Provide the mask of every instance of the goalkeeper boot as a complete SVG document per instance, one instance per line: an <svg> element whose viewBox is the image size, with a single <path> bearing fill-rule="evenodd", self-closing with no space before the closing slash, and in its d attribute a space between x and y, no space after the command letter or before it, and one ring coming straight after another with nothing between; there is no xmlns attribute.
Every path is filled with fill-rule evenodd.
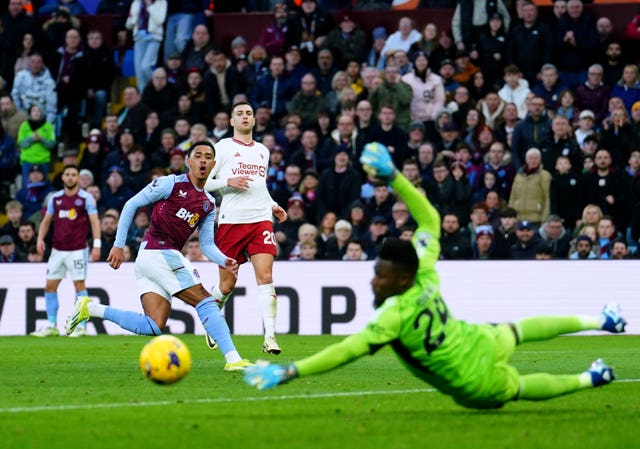
<svg viewBox="0 0 640 449"><path fill-rule="evenodd" d="M605 307L602 313L605 319L601 329L614 333L623 333L625 330L626 322L621 315L621 309L619 305L615 303L608 303Z"/></svg>
<svg viewBox="0 0 640 449"><path fill-rule="evenodd" d="M600 386L605 385L613 381L615 378L612 368L605 363L602 359L598 359L592 363L588 371L591 376L593 386L596 387Z"/></svg>
<svg viewBox="0 0 640 449"><path fill-rule="evenodd" d="M71 335L79 324L86 321L90 318L90 314L88 309L88 305L91 301L91 298L84 296L79 296L76 301L73 314L68 318L65 326L66 334Z"/></svg>
<svg viewBox="0 0 640 449"><path fill-rule="evenodd" d="M276 340L274 337L265 337L265 339L262 348L263 352L275 355L279 355L281 353L281 349Z"/></svg>
<svg viewBox="0 0 640 449"><path fill-rule="evenodd" d="M216 350L218 347L218 346L214 339L207 333L205 335L205 339L207 347L212 350Z"/></svg>
<svg viewBox="0 0 640 449"><path fill-rule="evenodd" d="M236 362L228 363L225 364L224 369L225 372L244 371L245 368L255 365L253 363L246 359L242 359L242 360Z"/></svg>
<svg viewBox="0 0 640 449"><path fill-rule="evenodd" d="M59 335L59 331L58 330L55 326L51 325L49 326L43 327L37 330L30 333L31 336L40 337L42 338L47 337L57 336Z"/></svg>

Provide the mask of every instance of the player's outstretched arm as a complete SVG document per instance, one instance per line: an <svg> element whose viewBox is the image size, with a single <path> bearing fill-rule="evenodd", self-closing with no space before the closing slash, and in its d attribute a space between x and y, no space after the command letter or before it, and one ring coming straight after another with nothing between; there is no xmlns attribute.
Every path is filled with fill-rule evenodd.
<svg viewBox="0 0 640 449"><path fill-rule="evenodd" d="M280 384L286 383L294 378L323 373L338 368L372 352L369 343L361 332L348 337L336 344L329 346L315 354L286 366L271 363L264 361L257 362L255 366L249 367L244 370L244 379L247 384L260 390L270 389Z"/></svg>
<svg viewBox="0 0 640 449"><path fill-rule="evenodd" d="M376 142L372 142L365 145L363 152L360 158L364 170L372 176L391 185L400 197L407 205L411 214L421 228L438 238L440 234L440 216L436 209L425 196L412 185L397 169L394 165L387 148L381 144Z"/></svg>

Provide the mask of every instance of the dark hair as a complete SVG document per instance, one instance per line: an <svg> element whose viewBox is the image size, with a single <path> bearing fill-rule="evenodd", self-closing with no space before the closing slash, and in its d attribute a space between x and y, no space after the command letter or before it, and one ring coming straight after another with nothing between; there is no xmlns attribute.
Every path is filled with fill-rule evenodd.
<svg viewBox="0 0 640 449"><path fill-rule="evenodd" d="M67 169L71 168L74 169L79 173L80 170L78 166L74 164L67 164L69 165L65 165L62 170L61 173L64 173Z"/></svg>
<svg viewBox="0 0 640 449"><path fill-rule="evenodd" d="M380 249L378 257L383 260L388 260L409 274L414 277L417 272L419 264L419 260L413 244L411 242L394 237L388 237L384 239Z"/></svg>
<svg viewBox="0 0 640 449"><path fill-rule="evenodd" d="M242 100L237 102L232 106L231 110L232 114L234 110L239 106L243 105L247 105L251 107L253 113L253 106L250 102L245 100Z"/></svg>
<svg viewBox="0 0 640 449"><path fill-rule="evenodd" d="M206 140L203 140L201 141L197 141L192 144L189 148L187 152L186 157L190 157L193 150L198 146L205 146L212 149L214 158L216 154L216 151L214 146L210 141Z"/></svg>

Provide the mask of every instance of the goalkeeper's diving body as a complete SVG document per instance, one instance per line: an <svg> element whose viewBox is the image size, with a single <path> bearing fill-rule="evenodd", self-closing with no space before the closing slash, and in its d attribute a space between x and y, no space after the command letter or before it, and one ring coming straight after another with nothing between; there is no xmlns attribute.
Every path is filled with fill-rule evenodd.
<svg viewBox="0 0 640 449"><path fill-rule="evenodd" d="M245 382L260 389L267 389L296 378L325 372L341 366L368 354L372 354L389 343L407 369L418 377L454 399L458 404L473 408L498 408L513 400L544 400L585 389L605 385L614 379L612 369L599 358L587 370L579 374L559 375L540 373L522 375L508 362L518 344L549 339L559 335L588 330L603 330L615 333L624 332L625 322L617 305L609 303L601 314L589 316L539 316L508 324L471 324L454 317L440 295L440 281L435 266L440 254L440 218L436 209L394 166L386 148L377 142L366 145L360 161L370 174L387 182L407 205L418 226L411 243L390 237L384 241L374 266L374 275L371 282L376 310L374 318L363 330L313 355L285 366L261 362L245 370Z"/></svg>

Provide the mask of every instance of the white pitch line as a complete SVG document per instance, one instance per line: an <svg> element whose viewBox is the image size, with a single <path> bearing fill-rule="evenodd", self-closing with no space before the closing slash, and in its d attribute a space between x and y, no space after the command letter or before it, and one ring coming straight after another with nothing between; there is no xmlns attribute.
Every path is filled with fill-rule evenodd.
<svg viewBox="0 0 640 449"><path fill-rule="evenodd" d="M17 413L49 411L60 411L106 409L134 407L144 407L163 406L181 404L200 404L246 402L275 401L305 399L317 399L343 397L385 395L396 395L418 393L430 393L438 391L432 388L426 388L422 389L371 391L343 392L295 395L289 395L229 398L209 398L163 401L130 402L62 405L0 408L0 414L5 413ZM640 379L617 379L614 383L631 383L640 382Z"/></svg>
<svg viewBox="0 0 640 449"><path fill-rule="evenodd" d="M393 395L417 393L429 393L437 391L432 388L426 388L424 389L373 391L343 392L296 395L288 395L252 397L224 398L209 398L162 401L132 402L86 404L58 405L44 406L0 408L0 413L16 413L50 411L61 411L103 409L134 407L144 407L163 406L181 404L200 404L221 403L244 402L272 401L306 399L317 399L339 397L366 396L381 395Z"/></svg>

